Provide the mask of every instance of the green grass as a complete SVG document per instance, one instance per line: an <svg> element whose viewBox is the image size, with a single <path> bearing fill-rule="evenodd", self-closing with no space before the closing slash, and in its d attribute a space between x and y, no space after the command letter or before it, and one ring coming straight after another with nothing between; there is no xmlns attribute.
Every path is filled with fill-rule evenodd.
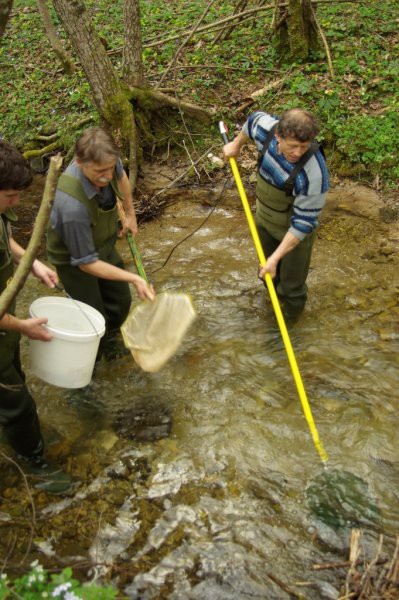
<svg viewBox="0 0 399 600"><path fill-rule="evenodd" d="M213 108L234 127L242 124L250 112L259 109L279 114L282 110L295 106L305 107L317 113L322 126L321 136L326 146L331 165L337 172L372 179L377 175L387 186L394 186L398 175L397 147L398 143L398 44L397 21L399 14L396 0L365 3L320 3L317 7L318 18L328 41L335 72L335 78L330 77L323 45L308 62L279 64L270 32L271 12L259 13L257 20L244 23L235 29L228 40L214 44L215 33L196 34L180 55L175 69L170 70L162 86L175 90L179 97ZM24 148L40 133L62 130L65 145L76 137L76 123L84 116L92 115L97 118L85 77L79 64L73 76L64 75L46 40L35 0L15 0L13 14L0 48L0 100L3 114L1 134ZM182 31L193 27L203 13L206 3L192 0L149 0L141 2L145 73L149 84L156 85L185 36ZM87 0L86 4L91 11L96 30L106 41L109 50L119 50L123 42L122 0L110 4L104 0ZM232 14L235 1L221 0L214 4L202 25ZM198 153L218 136L216 128L194 127L198 137ZM249 99L250 93L276 80L281 82L243 112L237 110ZM150 42L169 37L181 33L180 39L151 47ZM110 56L115 68L120 73L122 55L117 51ZM60 37L65 41L65 36L53 13Z"/></svg>

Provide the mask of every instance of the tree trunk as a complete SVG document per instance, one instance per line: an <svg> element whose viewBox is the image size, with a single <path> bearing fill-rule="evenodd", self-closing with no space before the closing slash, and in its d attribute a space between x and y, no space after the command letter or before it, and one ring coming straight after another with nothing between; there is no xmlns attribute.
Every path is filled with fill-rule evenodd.
<svg viewBox="0 0 399 600"><path fill-rule="evenodd" d="M138 126L143 139L153 140L151 120L159 111L159 106L169 106L195 115L195 117L209 120L213 116L211 112L188 103L177 101L141 85L130 86L119 78L108 56L104 47L95 31L85 6L83 0L53 0L54 7L80 61L90 86L95 104L102 119L112 128L119 131L126 146L129 150L129 179L134 189L137 181L139 146ZM139 36L139 20L138 0L125 0L125 17L129 22L127 27L133 27L131 35L137 36L129 41L129 48L125 54L125 70L138 68L138 72L133 71L127 75L129 81L144 82L143 70L140 53L141 49L141 33Z"/></svg>
<svg viewBox="0 0 399 600"><path fill-rule="evenodd" d="M131 87L141 87L145 86L145 81L143 64L142 59L142 41L140 19L140 11L139 0L124 0L124 43L122 57L122 71L124 81Z"/></svg>
<svg viewBox="0 0 399 600"><path fill-rule="evenodd" d="M81 0L52 0L59 19L68 35L77 54L90 86L95 104L102 119L113 129L120 130L122 137L129 147L130 153L130 174L133 188L137 180L137 136L133 108L129 100L129 95L116 73L104 47L94 29L85 6Z"/></svg>
<svg viewBox="0 0 399 600"><path fill-rule="evenodd" d="M46 34L51 46L58 57L61 63L63 69L67 74L71 74L74 70L72 61L63 47L58 37L49 12L46 0L37 0L37 4L39 12L42 18Z"/></svg>
<svg viewBox="0 0 399 600"><path fill-rule="evenodd" d="M313 11L312 10L312 0L302 0L303 12L305 34L308 41L308 47L309 51L314 51L318 49L318 37L317 26L313 15L316 10L316 4L313 5Z"/></svg>
<svg viewBox="0 0 399 600"><path fill-rule="evenodd" d="M9 16L11 12L13 4L13 0L0 0L0 38L3 36L7 22L8 22Z"/></svg>
<svg viewBox="0 0 399 600"><path fill-rule="evenodd" d="M108 106L121 89L121 85L104 47L94 29L85 6L80 0L52 0L59 19L68 35L77 54L90 85L96 107L104 119L110 122L106 114Z"/></svg>
<svg viewBox="0 0 399 600"><path fill-rule="evenodd" d="M288 6L282 6L284 0L276 0L275 8L274 23L275 34L277 35L277 49L281 58L299 60L305 60L308 58L310 51L317 48L317 29L315 24L311 7L311 0L288 0Z"/></svg>

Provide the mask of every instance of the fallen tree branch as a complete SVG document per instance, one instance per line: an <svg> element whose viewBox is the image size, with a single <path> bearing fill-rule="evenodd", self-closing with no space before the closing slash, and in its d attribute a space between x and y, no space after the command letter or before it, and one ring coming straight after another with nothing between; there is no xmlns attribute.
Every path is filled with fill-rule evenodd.
<svg viewBox="0 0 399 600"><path fill-rule="evenodd" d="M157 86L157 87L161 87L160 86L173 65L175 64L177 58L183 49L188 43L194 34L197 30L212 6L216 0L211 0L208 4L197 23L185 39L178 48L168 66L164 72Z"/></svg>
<svg viewBox="0 0 399 600"><path fill-rule="evenodd" d="M216 111L203 108L195 104L194 104L174 98L159 91L149 88L145 90L145 94L140 88L133 88L131 91L131 98L137 100L139 105L142 94L143 95L145 105L149 98L157 103L159 107L170 107L175 109L184 111L185 113L202 122L207 122L214 117Z"/></svg>
<svg viewBox="0 0 399 600"><path fill-rule="evenodd" d="M30 272L40 246L48 221L58 179L58 174L61 168L62 162L62 158L60 154L50 159L50 167L46 179L43 196L32 234L26 250L20 261L18 266L10 283L0 296L0 320L3 316L12 302L22 288Z"/></svg>
<svg viewBox="0 0 399 600"><path fill-rule="evenodd" d="M232 16L224 18L207 25L198 28L195 33L200 33L213 31L221 25L224 25L238 19L241 17L249 15L257 15L260 11L270 10L274 8L271 4L263 7L247 10ZM144 48L150 48L162 45L170 41L178 40L184 35L190 32L190 29L186 28L179 33L167 38L157 39L156 41L144 42L143 45ZM117 48L107 52L108 55L118 54L122 51L122 47ZM351 0L344 0L347 1Z"/></svg>
<svg viewBox="0 0 399 600"><path fill-rule="evenodd" d="M219 20L204 26L198 28L195 34L206 32L213 32L222 25L224 26L235 20L241 20L242 17L252 15L252 18L256 18L259 13L265 11L274 9L274 5L269 4L264 6L259 6L253 9L248 9L240 13ZM143 43L143 48L149 48L159 46L165 43L179 39L191 30L185 27L181 32L167 38L158 38L153 41L148 41ZM359 4L367 4L370 0L313 0L312 3L316 5L325 3L332 4L348 3ZM107 51L107 54L117 54L122 51L122 47ZM289 3L285 2L279 6L287 7Z"/></svg>
<svg viewBox="0 0 399 600"><path fill-rule="evenodd" d="M190 167L180 175L172 181L164 188L156 193L155 195L150 198L150 200L153 200L158 196L170 188L176 183L180 180L184 178L192 169L194 167L200 162L206 158L211 151L217 146L219 146L219 144L214 144L198 159L190 165Z"/></svg>
<svg viewBox="0 0 399 600"><path fill-rule="evenodd" d="M293 590L273 574L268 572L267 571L267 576L277 585L292 598L296 598L298 600L306 600L306 597L301 593Z"/></svg>
<svg viewBox="0 0 399 600"><path fill-rule="evenodd" d="M329 570L333 569L346 568L351 566L351 561L347 560L345 561L326 563L317 563L313 564L312 569L317 571L324 570ZM378 565L382 565L388 562L388 559L384 558L379 558L375 564ZM364 564L364 559L359 559L355 562L355 566L360 566Z"/></svg>
<svg viewBox="0 0 399 600"><path fill-rule="evenodd" d="M249 95L253 99L251 100L255 100L259 97L264 95L269 91L278 87L284 82L288 75L287 76L269 83L262 88Z"/></svg>
<svg viewBox="0 0 399 600"><path fill-rule="evenodd" d="M318 31L323 43L326 53L329 69L331 77L334 78L335 74L333 66L330 52L327 40L322 29L320 24L318 20L314 9L311 2L310 6L311 12L315 22Z"/></svg>
<svg viewBox="0 0 399 600"><path fill-rule="evenodd" d="M39 141L52 142L56 140L60 137L60 134L57 132L50 135L36 135L34 139Z"/></svg>
<svg viewBox="0 0 399 600"><path fill-rule="evenodd" d="M219 41L228 39L231 33L234 29L239 24L242 19L239 19L238 23L229 26L225 28L218 32L214 40L212 45L216 45ZM236 14L243 11L248 3L248 0L238 0L238 1L235 7L234 12Z"/></svg>
<svg viewBox="0 0 399 600"><path fill-rule="evenodd" d="M60 142L56 141L40 149L32 150L28 150L23 153L23 157L27 160L29 160L33 158L42 156L56 150L60 147Z"/></svg>

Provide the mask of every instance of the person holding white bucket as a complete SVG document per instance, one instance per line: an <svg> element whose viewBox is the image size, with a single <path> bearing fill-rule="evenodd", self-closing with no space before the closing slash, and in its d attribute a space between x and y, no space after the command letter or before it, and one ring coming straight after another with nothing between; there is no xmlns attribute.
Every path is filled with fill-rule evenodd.
<svg viewBox="0 0 399 600"><path fill-rule="evenodd" d="M106 335L102 338L98 358L103 351L111 359L115 350L109 342L119 340L119 331L129 312L131 301L129 283L134 285L141 299L154 299L155 294L153 288L139 276L125 269L123 261L115 247L118 235L118 221L117 198L121 200L125 214L120 237L130 231L133 235L137 235L137 222L133 203L131 187L120 158L120 151L109 133L97 126L84 131L77 141L75 147L75 158L60 177L47 231L47 249L49 259L55 267L67 293L74 299L90 305L104 316L106 323Z"/></svg>
<svg viewBox="0 0 399 600"><path fill-rule="evenodd" d="M4 429L7 440L17 455L18 461L25 472L34 477L34 485L43 491L60 494L69 490L71 486L71 478L58 467L52 464L44 456L44 446L35 402L25 383L25 376L21 368L20 355L20 334L35 340L50 341L51 335L42 324L47 322L47 318L34 318L22 319L15 316L15 303L14 301L0 320L0 423ZM13 210L20 200L20 191L28 187L32 180L32 173L29 165L12 145L0 140L0 294L4 291L13 275L15 263L19 262L25 251L12 237L11 223L18 220ZM53 288L58 280L56 273L38 260L34 260L31 272L48 287Z"/></svg>

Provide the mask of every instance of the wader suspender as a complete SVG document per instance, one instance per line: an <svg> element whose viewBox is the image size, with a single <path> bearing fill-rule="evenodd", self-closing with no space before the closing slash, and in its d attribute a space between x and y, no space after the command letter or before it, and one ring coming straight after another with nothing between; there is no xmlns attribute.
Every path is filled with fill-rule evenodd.
<svg viewBox="0 0 399 600"><path fill-rule="evenodd" d="M296 163L287 180L285 181L283 189L285 190L286 196L291 196L293 192L296 178L298 174L312 156L321 148L319 144L313 141L309 148L301 157L297 163ZM276 123L269 131L264 142L262 149L259 153L258 164L258 171L260 170L261 162L263 157L266 153L271 142L274 136L278 123Z"/></svg>

